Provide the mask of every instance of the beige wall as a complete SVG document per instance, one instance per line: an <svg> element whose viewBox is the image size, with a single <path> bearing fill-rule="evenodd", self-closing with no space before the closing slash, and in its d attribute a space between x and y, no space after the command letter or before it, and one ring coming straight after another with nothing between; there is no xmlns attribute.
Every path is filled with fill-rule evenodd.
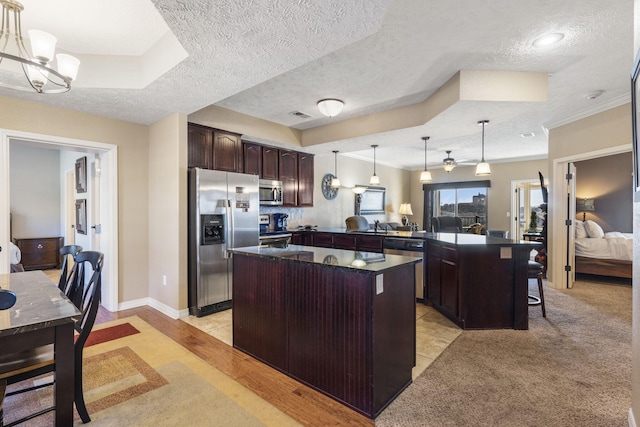
<svg viewBox="0 0 640 427"><path fill-rule="evenodd" d="M147 297L148 291L148 194L148 155L149 127L110 119L5 97L0 97L0 128L118 145L119 219L119 270L118 274L119 286L119 302Z"/></svg>
<svg viewBox="0 0 640 427"><path fill-rule="evenodd" d="M562 233L558 234L556 230L564 227L563 219L566 215L566 204L560 198L565 190L563 180L552 178L559 172L553 170L555 162L561 159L583 160L594 156L585 153L603 153L610 149L627 145L631 150L631 118L630 103L620 106L550 130L549 135L549 152L548 163L550 184L549 201L548 233L549 237L548 277L552 285L560 288L562 281L562 268L557 266L565 265L553 256L562 256L566 249L566 239Z"/></svg>
<svg viewBox="0 0 640 427"><path fill-rule="evenodd" d="M187 205L186 201L187 177L186 158L187 120L185 114L174 114L150 127L149 165L149 188L148 192L149 208L149 242L148 246L149 262L149 297L162 304L174 309L184 309L188 308L187 295Z"/></svg>
<svg viewBox="0 0 640 427"><path fill-rule="evenodd" d="M305 208L302 217L302 224L295 224L290 221L289 226L306 224L332 228L345 228L345 218L354 215L355 193L350 189L356 185L368 185L369 179L373 171L373 163L338 154L338 176L343 187L339 191L337 197L332 200L326 200L322 194L321 185L323 176L328 173L334 174L334 153L316 155L314 161L314 208ZM372 224L376 219L382 222L400 222L401 217L397 212L402 202L409 201L410 195L410 189L406 184L411 174L407 171L379 164L376 167L376 173L379 177L381 182L380 186L385 188L385 195L386 213L382 215L368 215L367 219Z"/></svg>
<svg viewBox="0 0 640 427"><path fill-rule="evenodd" d="M445 172L442 168L436 168L430 169L434 183L439 183L469 181L476 181L488 179L492 182L488 194L488 221L487 228L497 230L511 230L511 218L506 214L511 211L511 183L515 180L538 180L538 170L547 177L547 160L538 160L533 161L504 163L491 164L492 175L485 177L475 177L475 166L457 167L450 173ZM420 171L413 171L410 180L412 209L414 213L413 220L422 227L424 196L422 185L419 181Z"/></svg>

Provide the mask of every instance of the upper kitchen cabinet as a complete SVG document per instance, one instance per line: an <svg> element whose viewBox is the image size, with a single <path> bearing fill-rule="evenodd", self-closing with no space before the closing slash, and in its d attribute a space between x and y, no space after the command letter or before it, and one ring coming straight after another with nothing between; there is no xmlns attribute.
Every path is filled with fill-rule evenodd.
<svg viewBox="0 0 640 427"><path fill-rule="evenodd" d="M313 155L305 153L298 153L298 206L307 207L312 207L313 205L314 168L314 159Z"/></svg>
<svg viewBox="0 0 640 427"><path fill-rule="evenodd" d="M220 130L213 130L213 169L230 172L243 172L242 149L240 135Z"/></svg>
<svg viewBox="0 0 640 427"><path fill-rule="evenodd" d="M262 146L262 173L261 178L266 179L279 180L279 149L274 147L266 146Z"/></svg>
<svg viewBox="0 0 640 427"><path fill-rule="evenodd" d="M188 125L188 167L197 167L205 169L212 169L212 152L213 148L212 139L212 129L207 127L191 124Z"/></svg>
<svg viewBox="0 0 640 427"><path fill-rule="evenodd" d="M242 144L240 139L240 135L229 132L195 124L189 123L188 128L188 166L232 172L243 172L243 157Z"/></svg>
<svg viewBox="0 0 640 427"><path fill-rule="evenodd" d="M283 206L293 207L298 206L298 157L297 152L286 150L279 150L279 179L282 183Z"/></svg>
<svg viewBox="0 0 640 427"><path fill-rule="evenodd" d="M244 173L257 175L262 178L262 154L263 150L262 145L254 143L248 142L243 141L243 151Z"/></svg>

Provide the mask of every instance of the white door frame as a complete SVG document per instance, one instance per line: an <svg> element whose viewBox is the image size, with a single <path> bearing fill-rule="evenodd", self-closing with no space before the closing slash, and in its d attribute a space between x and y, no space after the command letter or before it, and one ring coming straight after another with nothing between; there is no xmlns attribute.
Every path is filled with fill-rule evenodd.
<svg viewBox="0 0 640 427"><path fill-rule="evenodd" d="M19 131L4 129L0 129L0 247L5 249L0 251L0 274L9 273L9 223L10 201L10 161L9 148L11 139L17 139L55 147L66 150L95 152L99 152L104 159L103 166L108 168L106 182L102 184L106 191L101 200L101 217L103 228L100 245L101 249L105 256L105 261L102 280L103 290L101 303L108 311L118 311L118 186L117 145Z"/></svg>
<svg viewBox="0 0 640 427"><path fill-rule="evenodd" d="M567 187L565 172L569 163L624 153L631 152L631 145L627 144L589 152L577 154L553 160L552 169L553 175L551 180L552 186L549 192L548 216L552 225L552 234L548 240L550 244L547 275L548 279L547 285L557 289L566 289L572 286L568 281L564 266L566 262L567 249L569 244L565 227L566 213L569 208L568 199L575 203L575 185ZM570 267L574 269L574 258L570 257ZM569 234L573 234L573 225ZM573 209L575 213L575 205Z"/></svg>

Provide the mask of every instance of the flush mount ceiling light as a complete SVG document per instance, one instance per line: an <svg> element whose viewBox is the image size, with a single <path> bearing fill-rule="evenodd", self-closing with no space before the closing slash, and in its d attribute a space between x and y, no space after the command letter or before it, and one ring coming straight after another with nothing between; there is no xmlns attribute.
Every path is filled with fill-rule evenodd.
<svg viewBox="0 0 640 427"><path fill-rule="evenodd" d="M340 151L334 150L333 149L334 157L334 170L335 174L333 180L332 178L331 186L335 188L339 188L341 184L337 173L337 153Z"/></svg>
<svg viewBox="0 0 640 427"><path fill-rule="evenodd" d="M532 44L535 47L546 47L552 45L561 41L564 37L564 33L550 33L541 36L534 40Z"/></svg>
<svg viewBox="0 0 640 427"><path fill-rule="evenodd" d="M450 157L451 150L446 150L447 156L443 161L444 170L448 173L452 171L455 167L457 164L455 161L455 159Z"/></svg>
<svg viewBox="0 0 640 427"><path fill-rule="evenodd" d="M376 174L376 147L379 145L371 145L374 151L374 167L373 174L370 179L370 185L380 185L380 180L378 176Z"/></svg>
<svg viewBox="0 0 640 427"><path fill-rule="evenodd" d="M17 70L21 68L27 81L19 85L16 78L9 82L0 80L0 86L16 90L43 93L63 93L70 90L72 81L76 78L80 61L73 56L62 54L56 54L57 69L51 68L57 40L54 36L43 31L33 30L28 31L31 48L31 54L25 47L21 30L21 13L24 9L22 4L13 0L0 0L2 7L2 27L0 31L0 38L4 39L0 52L0 67ZM48 82L55 86L48 89L43 89Z"/></svg>
<svg viewBox="0 0 640 427"><path fill-rule="evenodd" d="M420 182L423 183L427 183L432 181L431 173L427 170L427 142L429 138L430 137L426 136L421 138L424 140L424 170L421 172L420 177Z"/></svg>
<svg viewBox="0 0 640 427"><path fill-rule="evenodd" d="M477 164L476 169L476 176L486 176L491 174L490 166L484 159L484 137L485 125L489 123L489 120L482 120L478 121L478 125L482 125L482 157L481 162Z"/></svg>
<svg viewBox="0 0 640 427"><path fill-rule="evenodd" d="M328 117L333 117L338 115L342 111L344 104L344 102L338 99L323 99L317 102L318 108L322 114Z"/></svg>
<svg viewBox="0 0 640 427"><path fill-rule="evenodd" d="M605 92L602 90L596 90L585 94L585 98L589 100L592 100L597 98L603 94Z"/></svg>

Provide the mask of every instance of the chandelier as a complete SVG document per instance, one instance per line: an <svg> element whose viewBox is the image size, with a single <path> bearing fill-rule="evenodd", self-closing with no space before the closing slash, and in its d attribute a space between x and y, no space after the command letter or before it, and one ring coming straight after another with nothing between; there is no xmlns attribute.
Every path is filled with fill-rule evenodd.
<svg viewBox="0 0 640 427"><path fill-rule="evenodd" d="M11 89L30 92L34 91L38 93L63 93L70 90L72 81L76 78L80 62L77 58L66 54L56 54L57 71L52 65L57 39L50 34L37 30L28 30L31 49L31 54L25 46L22 34L21 21L21 13L24 9L22 4L13 0L0 0L2 7L2 22L0 30L0 65L2 69L20 67L27 81L19 84L17 78L10 81L0 80L0 86ZM50 83L53 87L45 89L46 83Z"/></svg>

